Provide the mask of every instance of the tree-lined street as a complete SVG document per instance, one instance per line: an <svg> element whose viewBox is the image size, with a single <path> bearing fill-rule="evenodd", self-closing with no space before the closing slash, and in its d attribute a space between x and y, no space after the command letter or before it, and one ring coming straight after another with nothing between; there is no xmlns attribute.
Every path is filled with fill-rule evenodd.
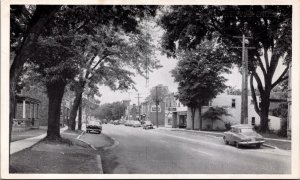
<svg viewBox="0 0 300 180"><path fill-rule="evenodd" d="M296 137L291 138L292 110L291 86L292 42L292 5L219 5L68 5L31 5L20 4L9 6L10 23L10 60L9 92L10 106L7 121L9 147L9 173L60 173L149 174L279 174L290 175L293 169L291 143ZM279 148L269 145L273 140ZM13 147L18 147L18 151L14 151ZM233 79L228 78L231 73Z"/></svg>
<svg viewBox="0 0 300 180"><path fill-rule="evenodd" d="M128 174L134 173L143 174L153 173L158 174L189 174L189 173L204 174L286 174L290 173L291 161L291 157L290 152L264 147L262 149L248 148L237 149L236 147L225 145L222 138L218 137L199 135L189 135L176 132L157 129L151 130L144 130L140 128L136 128L119 125L107 124L103 125L103 134L112 138L118 143L111 149L102 149L101 154L104 173L110 173L117 174L121 173ZM85 134L82 138L86 139L97 148L99 142L96 134Z"/></svg>

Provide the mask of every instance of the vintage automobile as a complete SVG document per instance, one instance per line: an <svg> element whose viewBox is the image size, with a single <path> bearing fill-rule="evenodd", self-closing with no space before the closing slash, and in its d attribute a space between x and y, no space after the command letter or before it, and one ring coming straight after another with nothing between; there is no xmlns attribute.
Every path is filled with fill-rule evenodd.
<svg viewBox="0 0 300 180"><path fill-rule="evenodd" d="M141 127L142 126L140 122L141 121L134 121L132 124L133 127Z"/></svg>
<svg viewBox="0 0 300 180"><path fill-rule="evenodd" d="M142 126L143 126L143 129L153 129L153 125L151 121L145 121Z"/></svg>
<svg viewBox="0 0 300 180"><path fill-rule="evenodd" d="M87 125L86 126L86 132L88 133L92 132L96 132L96 133L100 134L102 130L102 125L100 121L89 121Z"/></svg>
<svg viewBox="0 0 300 180"><path fill-rule="evenodd" d="M254 145L258 148L265 142L263 137L257 133L255 131L252 126L248 125L244 125L240 124L241 125L235 125L231 126L231 130L226 132L224 132L223 141L224 139L225 144L232 144L236 146L238 148L242 145L248 146L253 145Z"/></svg>
<svg viewBox="0 0 300 180"><path fill-rule="evenodd" d="M118 120L114 120L113 124L115 125L119 125L120 123L120 121Z"/></svg>

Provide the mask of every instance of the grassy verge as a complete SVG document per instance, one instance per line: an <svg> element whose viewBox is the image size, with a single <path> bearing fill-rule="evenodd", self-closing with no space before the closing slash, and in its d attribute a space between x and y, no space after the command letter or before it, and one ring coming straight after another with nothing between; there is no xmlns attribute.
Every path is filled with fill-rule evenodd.
<svg viewBox="0 0 300 180"><path fill-rule="evenodd" d="M98 166L97 168L96 152L92 149L85 143L80 141L75 138L69 136L62 135L63 139L55 141L43 140L38 143L32 147L19 152L14 154L10 156L10 173L72 173L77 174L82 173L86 174L93 173L98 173L99 171Z"/></svg>

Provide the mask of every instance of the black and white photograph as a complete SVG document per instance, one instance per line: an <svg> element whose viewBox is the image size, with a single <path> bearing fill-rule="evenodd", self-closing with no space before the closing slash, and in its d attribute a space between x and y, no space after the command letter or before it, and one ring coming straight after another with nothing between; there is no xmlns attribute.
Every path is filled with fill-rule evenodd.
<svg viewBox="0 0 300 180"><path fill-rule="evenodd" d="M200 0L164 3L153 1L100 2L68 1L1 1L1 179L30 179L58 178L69 179L152 178L156 179L173 178L221 178L300 179L299 164L299 35L300 1L240 1L218 1L214 3Z"/></svg>

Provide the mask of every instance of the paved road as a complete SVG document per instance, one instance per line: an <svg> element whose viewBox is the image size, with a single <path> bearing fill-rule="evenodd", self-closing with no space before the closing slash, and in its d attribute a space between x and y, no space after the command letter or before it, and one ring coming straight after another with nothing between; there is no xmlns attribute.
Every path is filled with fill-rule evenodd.
<svg viewBox="0 0 300 180"><path fill-rule="evenodd" d="M113 148L104 150L102 149L101 154L104 173L123 174L121 173L129 174L133 173L142 174L213 174L289 174L291 167L291 160L290 151L286 151L282 150L265 148L258 149L252 148L244 148L238 149L232 146L226 145L222 142L222 138L209 136L200 135L155 129L156 130L144 130L140 128L127 127L122 125L118 125L104 124L102 133L107 136L114 138L117 142L117 146ZM101 145L100 140L103 140L103 135L98 136L94 134L88 134L84 137L97 148Z"/></svg>

